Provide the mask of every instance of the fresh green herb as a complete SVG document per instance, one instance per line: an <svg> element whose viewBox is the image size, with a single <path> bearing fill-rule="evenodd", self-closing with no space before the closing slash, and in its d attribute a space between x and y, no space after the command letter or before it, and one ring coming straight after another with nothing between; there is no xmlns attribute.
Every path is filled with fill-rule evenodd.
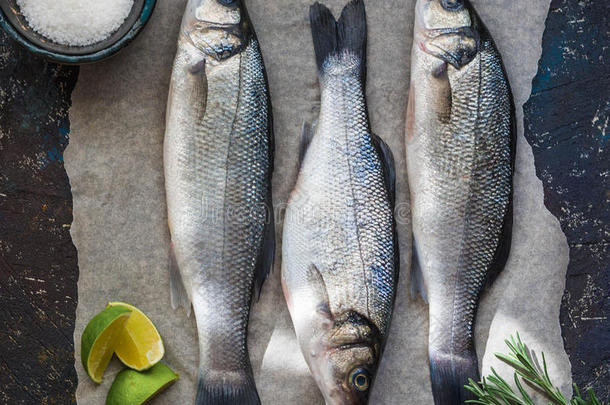
<svg viewBox="0 0 610 405"><path fill-rule="evenodd" d="M479 399L466 401L467 403L485 405L535 405L521 383L520 378L528 385L540 392L550 401L548 405L602 405L595 395L592 389L587 390L587 399L583 398L578 387L574 385L574 396L569 402L564 396L552 383L549 377L544 353L542 353L542 369L525 344L523 344L517 332L516 339L512 336L505 341L511 352L508 356L497 352L495 356L515 369L514 378L518 393L492 368L492 374L478 383L471 379L465 387L476 395Z"/></svg>

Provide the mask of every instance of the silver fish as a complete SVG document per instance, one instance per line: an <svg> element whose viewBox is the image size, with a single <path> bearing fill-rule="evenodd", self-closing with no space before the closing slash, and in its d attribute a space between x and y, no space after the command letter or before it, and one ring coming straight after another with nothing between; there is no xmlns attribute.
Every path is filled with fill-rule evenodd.
<svg viewBox="0 0 610 405"><path fill-rule="evenodd" d="M371 133L364 92L365 88L366 18L363 0L356 0L348 3L337 23L327 8L317 3L311 7L310 15L321 90L321 110L315 132L304 130L302 162L296 186L291 195L286 212L283 239L282 285L301 349L327 405L366 405L388 333L395 296L398 273L398 251L393 214L394 196L394 166L391 152L382 140Z"/></svg>
<svg viewBox="0 0 610 405"><path fill-rule="evenodd" d="M512 198L516 132L513 99L501 57L490 35L468 0L417 0L407 127L407 162L411 196L414 240L414 279L412 284L429 302L429 353L432 386L436 405L460 404L473 397L464 387L469 377L478 380L479 372L473 337L476 314L481 294L504 267L510 250L512 226Z"/></svg>
<svg viewBox="0 0 610 405"><path fill-rule="evenodd" d="M200 365L196 404L237 404L241 405L260 404L253 377L247 347L247 331L253 289L261 287L272 266L274 250L274 228L271 201L271 178L273 167L273 141L271 108L265 70L258 42L243 4L240 0L189 0L180 31L168 102L164 157L169 226L173 249L173 261L170 265L173 307L183 306L190 312L191 303L194 310L199 337Z"/></svg>

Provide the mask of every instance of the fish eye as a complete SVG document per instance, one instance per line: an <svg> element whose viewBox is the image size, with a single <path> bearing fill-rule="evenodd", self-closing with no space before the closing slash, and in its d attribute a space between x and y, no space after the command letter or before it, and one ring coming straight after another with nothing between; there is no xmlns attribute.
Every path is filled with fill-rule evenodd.
<svg viewBox="0 0 610 405"><path fill-rule="evenodd" d="M351 372L350 377L350 381L353 386L356 390L360 392L364 392L368 390L370 386L371 381L371 377L369 371L363 368L356 368Z"/></svg>
<svg viewBox="0 0 610 405"><path fill-rule="evenodd" d="M464 5L464 4L463 0L441 0L441 4L444 9L446 10L453 11L457 11L462 9Z"/></svg>
<svg viewBox="0 0 610 405"><path fill-rule="evenodd" d="M237 0L216 0L221 4L227 6L231 6L236 4L237 2Z"/></svg>

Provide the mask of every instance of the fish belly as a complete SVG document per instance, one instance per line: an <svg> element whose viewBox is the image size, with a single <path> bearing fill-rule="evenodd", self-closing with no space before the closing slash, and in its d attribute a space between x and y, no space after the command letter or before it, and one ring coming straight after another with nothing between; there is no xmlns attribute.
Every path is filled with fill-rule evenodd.
<svg viewBox="0 0 610 405"><path fill-rule="evenodd" d="M195 87L177 87L169 108L166 141L166 182L170 228L177 263L187 292L193 304L199 335L201 368L209 380L226 377L226 373L251 373L247 351L247 327L256 266L263 247L263 239L267 218L266 203L270 186L271 158L271 143L268 125L268 100L258 45L254 44L243 52L217 65L207 65L203 73L194 73L184 69L173 73L192 77L202 74L206 83L205 109L192 108L193 104L201 103L200 91ZM172 78L172 86L184 79Z"/></svg>
<svg viewBox="0 0 610 405"><path fill-rule="evenodd" d="M393 284L396 276L393 261L393 217L387 190L384 183L380 159L372 145L361 83L358 76L349 74L323 78L321 111L316 131L303 162L297 183L287 210L284 238L284 282L293 297L306 290L308 266L314 264L323 277L332 314L338 315L352 310L370 319L384 333L389 323L393 298Z"/></svg>

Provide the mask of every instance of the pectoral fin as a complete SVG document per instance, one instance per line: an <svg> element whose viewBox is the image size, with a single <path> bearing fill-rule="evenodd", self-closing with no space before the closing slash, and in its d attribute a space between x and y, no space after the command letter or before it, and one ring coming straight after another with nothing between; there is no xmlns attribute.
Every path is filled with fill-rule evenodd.
<svg viewBox="0 0 610 405"><path fill-rule="evenodd" d="M198 74L200 73L205 74L206 63L206 59L201 59L201 60L193 64L189 69L190 73L193 74Z"/></svg>
<svg viewBox="0 0 610 405"><path fill-rule="evenodd" d="M191 303L184 285L176 259L172 243L170 247L169 256L169 265L168 265L170 277L170 285L171 305L174 310L182 306L186 310L187 314L190 318L191 308Z"/></svg>
<svg viewBox="0 0 610 405"><path fill-rule="evenodd" d="M380 155L383 167L384 179L389 193L392 206L395 206L396 194L396 174L394 157L390 147L378 136L372 133L372 138L373 142Z"/></svg>
<svg viewBox="0 0 610 405"><path fill-rule="evenodd" d="M314 309L316 317L318 317L325 321L331 320L332 316L327 288L321 273L315 265L311 264L308 268L307 275L308 295L307 299L309 303Z"/></svg>
<svg viewBox="0 0 610 405"><path fill-rule="evenodd" d="M416 245L414 241L413 246L412 262L411 271L410 292L412 298L416 298L418 294L423 298L426 303L428 303L427 291L424 280L421 266L417 252Z"/></svg>

